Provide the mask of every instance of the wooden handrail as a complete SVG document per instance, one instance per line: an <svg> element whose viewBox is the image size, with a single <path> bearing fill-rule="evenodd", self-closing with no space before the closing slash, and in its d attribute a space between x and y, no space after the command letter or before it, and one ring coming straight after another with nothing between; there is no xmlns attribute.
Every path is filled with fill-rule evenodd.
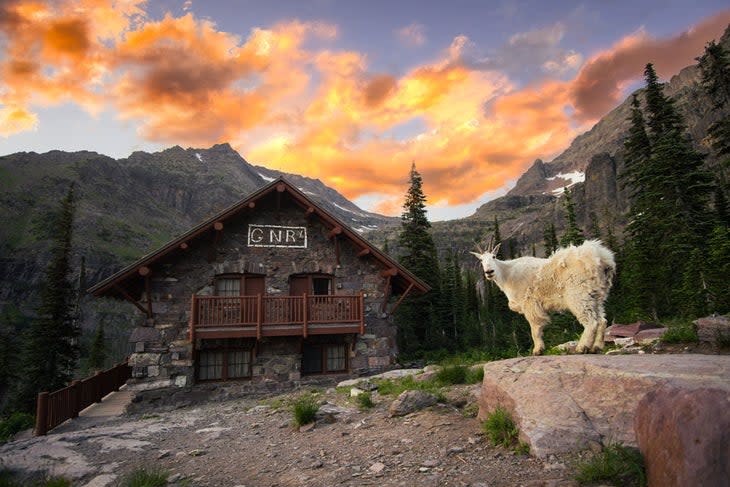
<svg viewBox="0 0 730 487"><path fill-rule="evenodd" d="M43 435L66 420L78 417L79 412L95 402L101 402L102 398L108 394L119 389L131 376L131 369L126 360L105 371L98 371L92 376L80 381L73 381L70 386L51 392L40 392L37 397L36 412L36 420L34 435L39 436Z"/></svg>

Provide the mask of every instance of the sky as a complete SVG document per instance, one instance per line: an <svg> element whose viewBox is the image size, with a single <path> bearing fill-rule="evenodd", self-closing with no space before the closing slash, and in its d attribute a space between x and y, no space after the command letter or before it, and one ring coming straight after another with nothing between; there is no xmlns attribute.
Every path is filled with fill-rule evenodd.
<svg viewBox="0 0 730 487"><path fill-rule="evenodd" d="M644 65L651 61L664 81L699 57L708 41L719 38L730 22L730 9L725 1L703 0L526 1L290 0L115 0L0 0L0 155L23 151L90 150L121 159L137 150L156 151L175 145L202 149L228 141L249 163L321 179L363 208L385 214L400 215L412 163L421 175L432 221L467 216L485 202L506 192L537 157L549 161L568 147L574 137L587 130L641 84Z"/></svg>

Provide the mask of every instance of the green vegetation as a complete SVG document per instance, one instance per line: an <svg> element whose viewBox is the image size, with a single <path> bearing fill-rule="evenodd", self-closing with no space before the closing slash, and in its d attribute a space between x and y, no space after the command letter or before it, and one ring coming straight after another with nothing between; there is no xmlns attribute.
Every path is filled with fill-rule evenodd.
<svg viewBox="0 0 730 487"><path fill-rule="evenodd" d="M310 394L304 394L293 400L290 406L293 417L293 424L297 427L305 425L314 422L316 414L319 408L319 406L314 396Z"/></svg>
<svg viewBox="0 0 730 487"><path fill-rule="evenodd" d="M120 487L161 487L167 485L167 479L170 475L167 471L157 468L152 468L148 469L143 467L136 470L125 476L120 483Z"/></svg>
<svg viewBox="0 0 730 487"><path fill-rule="evenodd" d="M356 402L360 410L365 410L372 409L375 405L372 399L372 396L370 392L363 392L356 396Z"/></svg>
<svg viewBox="0 0 730 487"><path fill-rule="evenodd" d="M483 429L489 438L492 444L496 446L500 445L506 448L511 447L517 440L519 432L509 412L499 405L493 412L489 414L483 424Z"/></svg>
<svg viewBox="0 0 730 487"><path fill-rule="evenodd" d="M679 320L669 320L665 322L667 330L661 339L662 342L667 343L695 343L699 341L698 337L693 324L686 320L677 319Z"/></svg>
<svg viewBox="0 0 730 487"><path fill-rule="evenodd" d="M26 412L34 412L36 395L41 391L53 391L63 387L71 380L78 358L78 340L79 332L74 313L75 296L76 290L70 281L71 267L72 236L74 215L74 186L72 183L53 221L53 241L50 259L41 291L41 303L38 309L38 318L31 322L24 337L24 341L19 368L23 370L24 380L16 382L16 388L11 392L13 409Z"/></svg>
<svg viewBox="0 0 730 487"><path fill-rule="evenodd" d="M608 482L612 485L624 487L635 486L643 487L647 484L643 458L638 449L625 446L621 443L614 443L607 446L600 452L588 460L577 465L578 470L575 479L582 483L601 483Z"/></svg>
<svg viewBox="0 0 730 487"><path fill-rule="evenodd" d="M422 350L432 350L444 347L445 336L442 332L443 325L437 318L437 307L439 303L440 273L436 248L432 237L425 207L426 198L422 189L422 179L413 163L409 177L410 185L406 194L401 223L401 232L398 238L398 244L400 251L399 262L431 287L430 292L413 296L401 304L395 319L398 329L397 341L399 349L404 355Z"/></svg>
<svg viewBox="0 0 730 487"><path fill-rule="evenodd" d="M583 243L585 239L583 232L577 224L576 218L575 207L570 189L565 186L563 195L566 212L567 226L565 233L560 240L560 245L564 247L571 245L577 246Z"/></svg>
<svg viewBox="0 0 730 487"><path fill-rule="evenodd" d="M408 390L420 390L432 394L437 398L439 402L445 402L445 397L441 391L441 384L434 380L420 381L416 381L411 375L400 379L390 380L378 380L374 381L378 386L378 391L380 395L397 396Z"/></svg>
<svg viewBox="0 0 730 487"><path fill-rule="evenodd" d="M467 366L457 365L448 366L441 368L436 374L435 379L439 384L447 385L464 384L466 381L468 370Z"/></svg>
<svg viewBox="0 0 730 487"><path fill-rule="evenodd" d="M12 436L19 432L33 427L35 423L35 417L29 414L20 412L14 412L8 417L0 420L0 444L7 442Z"/></svg>
<svg viewBox="0 0 730 487"><path fill-rule="evenodd" d="M0 487L71 487L72 485L71 481L61 477L54 477L47 479L34 479L26 478L19 473L4 469L0 471Z"/></svg>

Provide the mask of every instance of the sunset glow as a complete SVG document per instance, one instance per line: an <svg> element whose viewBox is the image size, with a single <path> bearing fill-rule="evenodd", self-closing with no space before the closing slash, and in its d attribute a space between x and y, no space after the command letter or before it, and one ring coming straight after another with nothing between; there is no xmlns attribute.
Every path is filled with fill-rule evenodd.
<svg viewBox="0 0 730 487"><path fill-rule="evenodd" d="M511 33L498 51L456 30L449 41L438 43L430 37L430 26L414 13L413 20L382 33L395 49L419 54L396 67L348 39L349 27L327 18L303 20L283 13L277 21L262 24L248 18L251 27L234 33L218 25L223 19L198 12L198 3L180 2L178 8L162 12L155 3L138 0L22 1L0 2L0 155L24 149L13 144L22 134L43 129L55 122L44 117L47 109L71 104L94 118L107 113L120 124L133 127L139 140L168 146L205 147L228 141L250 163L321 179L351 199L377 195L377 202L367 209L398 215L410 165L415 161L431 204L441 206L469 204L515 180L536 159L550 160L627 96L625 88L641 77L645 62L653 62L664 80L692 62L710 39L718 39L730 21L730 10L713 9L713 13L668 35L657 36L642 26L589 50L563 45L572 25L566 20ZM537 57L524 67L509 65L520 51ZM90 133L88 149L110 153L95 145ZM538 75L519 75L528 68Z"/></svg>

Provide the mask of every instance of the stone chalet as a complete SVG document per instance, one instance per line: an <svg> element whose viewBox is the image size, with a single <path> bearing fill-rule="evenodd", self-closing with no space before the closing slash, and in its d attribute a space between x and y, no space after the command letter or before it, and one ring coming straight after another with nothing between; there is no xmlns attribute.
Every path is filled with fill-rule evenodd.
<svg viewBox="0 0 730 487"><path fill-rule="evenodd" d="M129 300L147 317L133 332L130 339L135 348L128 361L133 368L130 385L141 391L167 388L173 392L197 384L226 381L245 391L271 391L289 388L333 374L352 377L381 371L394 365L396 354L396 329L390 315L409 293L426 293L430 287L393 260L281 177L91 288L91 295Z"/></svg>

